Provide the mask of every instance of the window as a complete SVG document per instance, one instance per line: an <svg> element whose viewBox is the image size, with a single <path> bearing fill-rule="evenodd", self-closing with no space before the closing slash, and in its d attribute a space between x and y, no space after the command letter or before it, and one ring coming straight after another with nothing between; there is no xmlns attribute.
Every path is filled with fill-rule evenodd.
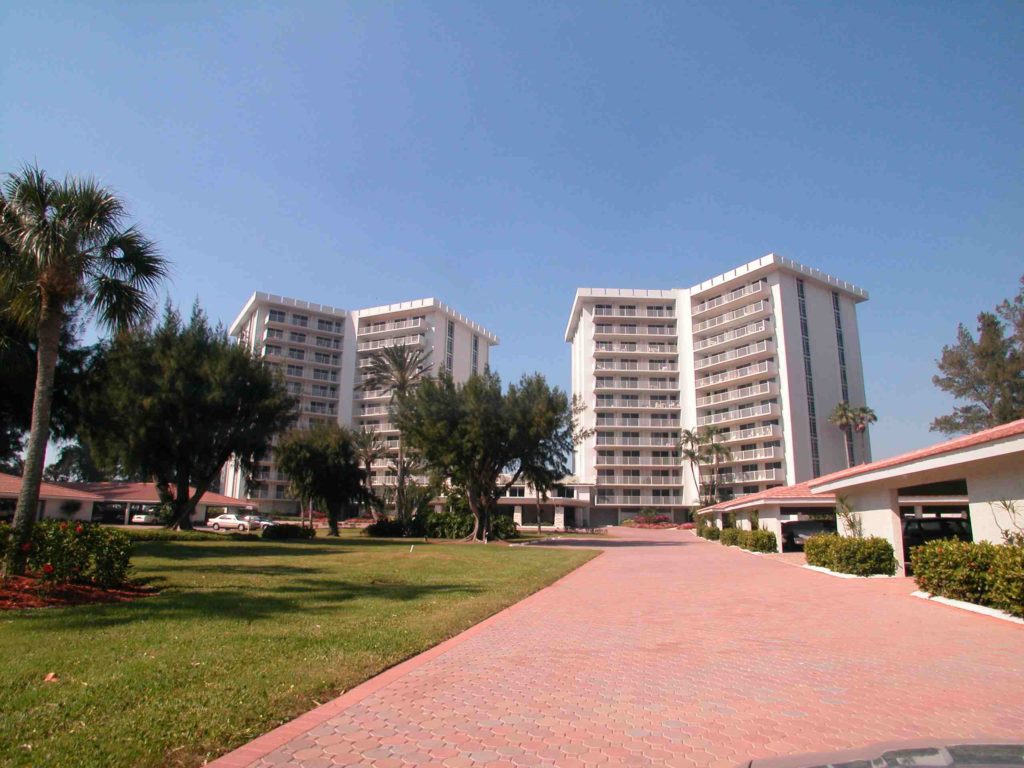
<svg viewBox="0 0 1024 768"><path fill-rule="evenodd" d="M287 367L287 375L293 376L302 377L304 372L303 366L291 365L290 363Z"/></svg>
<svg viewBox="0 0 1024 768"><path fill-rule="evenodd" d="M333 321L325 319L317 319L317 329L323 331L327 331L329 332L334 331L335 325Z"/></svg>
<svg viewBox="0 0 1024 768"><path fill-rule="evenodd" d="M815 398L811 362L808 322L804 281L797 278L798 306L799 310L802 346L806 388L813 477L821 476L820 456L819 449Z"/></svg>
<svg viewBox="0 0 1024 768"><path fill-rule="evenodd" d="M292 314L292 324L297 325L303 327L307 327L309 322L308 316L296 314Z"/></svg>
<svg viewBox="0 0 1024 768"><path fill-rule="evenodd" d="M525 498L525 487L521 486L513 486L508 489L507 495L510 497Z"/></svg>
<svg viewBox="0 0 1024 768"><path fill-rule="evenodd" d="M314 361L318 363L325 364L331 364L332 360L332 356L330 354L319 352L314 352Z"/></svg>
<svg viewBox="0 0 1024 768"><path fill-rule="evenodd" d="M314 368L313 373L313 379L321 381L326 381L330 380L330 371L324 369ZM294 366L289 366L290 369Z"/></svg>
<svg viewBox="0 0 1024 768"><path fill-rule="evenodd" d="M595 306L594 316L607 316L612 314L612 305L608 304L599 304Z"/></svg>
<svg viewBox="0 0 1024 768"><path fill-rule="evenodd" d="M283 330L274 328L269 328L266 330L265 337L267 339L283 339L284 335Z"/></svg>
<svg viewBox="0 0 1024 768"><path fill-rule="evenodd" d="M302 333L294 332L289 332L289 341L297 343L305 343L307 338L306 334Z"/></svg>
<svg viewBox="0 0 1024 768"><path fill-rule="evenodd" d="M842 401L849 403L849 391L843 331L840 307L840 298L838 292L832 292L832 299L834 319L836 333ZM844 431L848 455L854 458L854 444L852 430Z"/></svg>
<svg viewBox="0 0 1024 768"><path fill-rule="evenodd" d="M288 352L288 357L292 359L299 360L305 360L305 351L301 349L289 347Z"/></svg>
<svg viewBox="0 0 1024 768"><path fill-rule="evenodd" d="M473 373L479 373L479 336L474 333L472 340L472 357L471 364Z"/></svg>
<svg viewBox="0 0 1024 768"><path fill-rule="evenodd" d="M270 309L268 315L268 319L272 322L284 323L286 321L286 317L285 312L280 310Z"/></svg>
<svg viewBox="0 0 1024 768"><path fill-rule="evenodd" d="M282 355L282 347L276 345L270 344L266 344L264 348L264 355Z"/></svg>
<svg viewBox="0 0 1024 768"><path fill-rule="evenodd" d="M449 374L453 373L454 359L454 350L455 324L450 318L447 322L446 347L445 366Z"/></svg>

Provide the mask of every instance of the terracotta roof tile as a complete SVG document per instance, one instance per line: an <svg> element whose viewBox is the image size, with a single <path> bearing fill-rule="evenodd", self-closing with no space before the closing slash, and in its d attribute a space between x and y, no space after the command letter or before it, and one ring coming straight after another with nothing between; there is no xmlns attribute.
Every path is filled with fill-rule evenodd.
<svg viewBox="0 0 1024 768"><path fill-rule="evenodd" d="M755 493L746 495L707 507L703 511L726 511L734 507L761 500L766 502L797 499L830 500L834 499L834 495L829 493L815 493L810 488L810 481L798 484L780 486Z"/></svg>
<svg viewBox="0 0 1024 768"><path fill-rule="evenodd" d="M96 483L80 483L66 484L70 487L94 494L102 500L108 502L123 502L155 504L160 502L155 484L151 483L131 482L98 482ZM232 498L216 493L208 492L203 495L201 503L216 506L230 506L239 507L258 506L254 501ZM190 487L190 492L194 493L195 489Z"/></svg>
<svg viewBox="0 0 1024 768"><path fill-rule="evenodd" d="M1016 421L936 444L892 457L838 471L809 481L812 488L823 484L909 463L991 443L1017 436L1024 435L1024 419Z"/></svg>
<svg viewBox="0 0 1024 768"><path fill-rule="evenodd" d="M85 501L101 501L100 497L85 490L61 485L43 482L40 491L40 499L71 499ZM18 476L0 473L0 496L17 496L20 492L22 484L22 478Z"/></svg>

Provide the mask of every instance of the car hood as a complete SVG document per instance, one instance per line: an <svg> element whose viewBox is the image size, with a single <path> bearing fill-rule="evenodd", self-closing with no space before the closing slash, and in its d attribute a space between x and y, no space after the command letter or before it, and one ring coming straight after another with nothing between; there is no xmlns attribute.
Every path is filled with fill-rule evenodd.
<svg viewBox="0 0 1024 768"><path fill-rule="evenodd" d="M857 749L838 752L814 753L775 758L756 759L742 764L742 768L887 768L899 766L943 767L952 766L969 766L973 768L1024 766L1024 740L990 738L986 739L921 739L909 741L884 742Z"/></svg>

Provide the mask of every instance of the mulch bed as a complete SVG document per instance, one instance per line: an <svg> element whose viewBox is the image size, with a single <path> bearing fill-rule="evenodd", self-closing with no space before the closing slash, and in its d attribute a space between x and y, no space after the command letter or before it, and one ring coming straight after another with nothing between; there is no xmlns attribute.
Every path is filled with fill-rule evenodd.
<svg viewBox="0 0 1024 768"><path fill-rule="evenodd" d="M159 591L150 587L128 585L115 589L104 589L90 585L78 584L59 585L46 583L34 578L26 577L11 577L0 581L0 611L11 610L124 602L154 595Z"/></svg>
<svg viewBox="0 0 1024 768"><path fill-rule="evenodd" d="M624 522L621 524L626 527L641 529L667 529L678 528L677 524L671 522L657 523L646 523Z"/></svg>

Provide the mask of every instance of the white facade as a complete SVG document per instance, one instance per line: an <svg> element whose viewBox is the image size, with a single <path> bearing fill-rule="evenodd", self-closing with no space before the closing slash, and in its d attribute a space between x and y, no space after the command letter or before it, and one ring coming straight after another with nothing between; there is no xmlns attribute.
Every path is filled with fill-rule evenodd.
<svg viewBox="0 0 1024 768"><path fill-rule="evenodd" d="M300 400L296 427L307 428L318 422L334 422L348 427L374 429L393 447L397 449L397 432L389 420L389 398L385 393L361 390L361 372L377 349L398 344L414 344L426 350L432 374L446 369L456 381L464 381L474 372L482 372L489 363L490 348L499 343L496 336L443 303L431 298L355 310L346 310L258 292L252 295L230 328L229 333L281 371L290 392ZM260 486L250 495L260 501L263 511L291 512L298 508L288 494L288 478L276 469L270 456L260 464L257 476ZM247 499L250 493L238 468L230 464L224 468L222 490L228 496ZM374 485L392 483L388 460L374 464Z"/></svg>
<svg viewBox="0 0 1024 768"><path fill-rule="evenodd" d="M596 484L594 514L602 524L613 523L646 507L675 512L696 504L699 495L689 467L681 464L677 445L681 430L713 425L728 431L722 438L732 451L732 459L717 468L719 486L735 498L779 485L797 483L847 467L846 437L826 419L835 406L845 400L855 407L866 404L855 305L868 297L862 289L772 253L690 288L660 290L578 289L565 337L572 345L572 388L585 404L584 425L596 432L575 450L575 472L582 481ZM853 438L854 463L870 460L870 442L867 434Z"/></svg>

